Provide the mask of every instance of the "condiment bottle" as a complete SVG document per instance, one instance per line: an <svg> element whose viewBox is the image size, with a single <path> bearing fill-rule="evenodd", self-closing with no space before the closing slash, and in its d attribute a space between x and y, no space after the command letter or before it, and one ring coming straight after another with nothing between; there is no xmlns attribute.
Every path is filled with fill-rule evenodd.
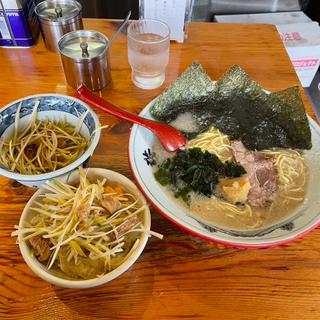
<svg viewBox="0 0 320 320"><path fill-rule="evenodd" d="M40 25L41 30L44 41L47 48L52 51L58 52L58 42L61 37L65 34L71 31L79 30L83 29L82 14L82 7L80 3L76 1L72 0L48 0L39 3L35 9Z"/></svg>
<svg viewBox="0 0 320 320"><path fill-rule="evenodd" d="M100 90L106 86L111 81L111 77L109 55L109 46L110 42L107 37L100 33L95 31L85 30L79 30L68 33L61 38L58 44L66 79L68 83L75 89L82 84L84 84L90 89L94 91Z"/></svg>

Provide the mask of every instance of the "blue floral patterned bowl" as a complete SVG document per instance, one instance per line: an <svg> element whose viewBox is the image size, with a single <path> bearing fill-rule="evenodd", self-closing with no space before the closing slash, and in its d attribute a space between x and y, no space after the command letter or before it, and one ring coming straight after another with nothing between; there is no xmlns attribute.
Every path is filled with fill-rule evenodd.
<svg viewBox="0 0 320 320"><path fill-rule="evenodd" d="M37 100L41 100L38 109L38 119L43 120L47 119L56 121L62 119L64 119L72 125L76 126L81 116L88 111L81 128L80 132L89 142L86 151L77 160L63 168L48 173L33 175L25 175L10 171L3 167L0 167L0 175L13 179L27 186L37 188L49 180L66 174L85 163L93 153L99 141L100 135L100 130L96 130L99 126L99 121L97 116L93 110L83 102L73 97L57 94L42 94L38 95L30 96L15 101L0 109L0 137L6 139L12 135L14 124L16 111L20 103L22 103L20 113L20 122L22 126L30 121L32 111Z"/></svg>

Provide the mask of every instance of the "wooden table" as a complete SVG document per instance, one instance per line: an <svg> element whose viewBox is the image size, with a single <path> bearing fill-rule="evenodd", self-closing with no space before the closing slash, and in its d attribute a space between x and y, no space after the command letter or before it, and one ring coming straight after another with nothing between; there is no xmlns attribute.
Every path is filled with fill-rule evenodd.
<svg viewBox="0 0 320 320"><path fill-rule="evenodd" d="M156 213L152 211L152 229L165 235L164 240L150 239L141 257L124 275L108 284L88 290L75 290L58 288L43 281L31 272L23 260L14 239L9 236L18 221L24 206L34 191L5 178L0 178L0 319L178 319L182 318L223 320L230 319L317 319L320 315L320 231L316 230L305 238L284 246L261 250L243 250L225 247L207 242L187 234L174 226ZM191 23L188 40L183 44L171 43L170 61L166 74L166 82L162 88L150 92L135 88L130 79L130 70L127 60L126 36L122 36L112 45L111 56L113 83L100 93L113 103L134 112L138 112L170 83L194 60L199 60L212 78L216 79L233 64L239 64L266 89L273 91L286 88L299 83L275 27L268 25L246 25ZM0 106L24 96L42 93L59 93L73 95L73 89L66 84L59 55L47 51L41 41L33 49L0 49ZM128 124L97 111L103 124L111 125L110 131L104 131L99 145L89 164L90 166L109 168L131 177L127 157L127 145L130 128ZM102 20L85 20L85 28L100 31L110 37L118 23ZM306 102L307 110L311 112L310 105Z"/></svg>

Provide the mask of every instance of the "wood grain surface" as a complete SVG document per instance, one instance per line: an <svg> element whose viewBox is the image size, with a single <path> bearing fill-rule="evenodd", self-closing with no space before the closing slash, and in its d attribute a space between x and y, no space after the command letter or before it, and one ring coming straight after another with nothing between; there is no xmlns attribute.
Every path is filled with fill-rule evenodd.
<svg viewBox="0 0 320 320"><path fill-rule="evenodd" d="M34 191L5 178L0 177L0 319L139 319L256 319L318 319L320 315L320 233L317 229L305 238L284 246L260 250L248 250L229 248L205 241L187 234L171 224L156 213L152 211L152 229L165 235L164 240L150 239L141 257L125 274L108 284L93 289L81 290L62 289L44 282L29 269L23 260L14 239L9 236L18 221L24 206ZM275 28L269 25L247 25L192 23L189 27L188 39L183 44L171 43L170 58L165 84L157 90L145 91L135 87L130 80L130 69L127 59L126 36L122 35L110 48L113 82L100 94L113 103L134 112L138 112L180 74L194 60L200 61L214 80L233 64L238 64L266 89L271 91L283 89L299 83L292 66ZM33 49L0 49L0 106L25 96L42 93L59 93L73 95L73 89L66 84L59 55L47 51L41 40ZM110 129L104 131L98 148L88 164L93 167L109 168L132 178L128 165L127 148L130 125L115 119L96 110L103 124L110 124ZM85 21L85 28L99 31L111 37L119 22L89 19ZM311 108L304 96L307 110L311 114Z"/></svg>

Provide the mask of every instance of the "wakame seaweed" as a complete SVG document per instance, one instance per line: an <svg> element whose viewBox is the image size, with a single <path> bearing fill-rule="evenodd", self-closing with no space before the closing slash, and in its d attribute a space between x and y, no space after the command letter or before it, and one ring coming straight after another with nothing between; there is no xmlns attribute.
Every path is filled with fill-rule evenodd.
<svg viewBox="0 0 320 320"><path fill-rule="evenodd" d="M224 163L216 156L206 151L202 152L200 148L192 148L187 150L179 150L173 158L166 159L158 168L154 175L157 181L164 186L169 185L176 197L180 197L187 202L188 192L193 191L209 197L213 194L220 178L229 177L229 178L238 177L246 173L243 167L229 162Z"/></svg>
<svg viewBox="0 0 320 320"><path fill-rule="evenodd" d="M158 120L169 122L183 112L191 112L193 119L199 128L198 132L189 134L188 138L206 130L210 127L214 127L226 134L232 139L240 139L249 150L261 150L275 147L305 149L311 149L311 131L298 87L289 88L279 92L268 94L238 66L233 66L216 82L214 90L211 87L205 98L205 88L207 81L199 81L195 87L190 84L196 82L194 78L199 73L195 73L191 80L183 74L167 91L156 100L156 105L151 108L151 115ZM189 93L191 98L187 100L181 98L181 89L185 87L185 94ZM197 90L201 93L198 99ZM176 89L180 93L174 94ZM170 104L163 105L170 100ZM174 84L178 82L178 88ZM201 79L204 74L200 73Z"/></svg>

